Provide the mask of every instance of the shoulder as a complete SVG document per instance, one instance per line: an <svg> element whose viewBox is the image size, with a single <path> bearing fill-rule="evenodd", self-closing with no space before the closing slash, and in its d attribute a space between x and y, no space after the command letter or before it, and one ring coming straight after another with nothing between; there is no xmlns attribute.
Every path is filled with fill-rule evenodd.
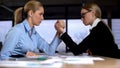
<svg viewBox="0 0 120 68"><path fill-rule="evenodd" d="M8 34L11 33L9 34L13 33L11 34L17 34L21 33L21 32L23 29L22 23L20 24L18 24L13 27L12 27L8 33Z"/></svg>
<svg viewBox="0 0 120 68"><path fill-rule="evenodd" d="M107 27L108 26L104 21L100 21L98 24L98 26L102 26Z"/></svg>
<svg viewBox="0 0 120 68"><path fill-rule="evenodd" d="M97 26L96 29L98 31L103 33L104 31L104 33L111 32L111 30L107 24L102 21L100 21Z"/></svg>
<svg viewBox="0 0 120 68"><path fill-rule="evenodd" d="M105 29L109 29L109 26L105 23L102 21L100 21L96 27L97 28L102 29L100 30Z"/></svg>

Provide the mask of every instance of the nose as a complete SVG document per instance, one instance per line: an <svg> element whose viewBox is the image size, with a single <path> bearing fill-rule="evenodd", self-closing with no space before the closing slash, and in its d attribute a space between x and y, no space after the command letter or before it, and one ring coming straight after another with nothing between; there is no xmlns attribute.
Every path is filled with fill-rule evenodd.
<svg viewBox="0 0 120 68"><path fill-rule="evenodd" d="M41 20L45 19L44 18L43 14L41 17Z"/></svg>

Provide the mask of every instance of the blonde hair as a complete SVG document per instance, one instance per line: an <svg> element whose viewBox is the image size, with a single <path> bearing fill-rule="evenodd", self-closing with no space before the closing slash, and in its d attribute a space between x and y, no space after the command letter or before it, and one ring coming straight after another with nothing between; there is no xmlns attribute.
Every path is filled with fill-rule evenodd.
<svg viewBox="0 0 120 68"><path fill-rule="evenodd" d="M28 17L28 13L31 9L34 13L37 9L38 11L38 9L40 6L43 7L41 3L39 1L35 0L30 0L32 1L27 2L24 7L24 13L26 18Z"/></svg>
<svg viewBox="0 0 120 68"><path fill-rule="evenodd" d="M88 10L94 9L93 10L95 11L95 15L97 18L101 18L101 10L97 4L93 3L89 3L85 4L82 8Z"/></svg>
<svg viewBox="0 0 120 68"><path fill-rule="evenodd" d="M26 3L24 7L21 7L15 10L14 15L14 24L16 24L21 23L24 19L28 17L28 12L31 10L34 12L40 8L38 7L43 7L43 6L39 1L35 0L30 0L30 1Z"/></svg>
<svg viewBox="0 0 120 68"><path fill-rule="evenodd" d="M14 25L17 24L19 24L22 20L22 11L23 7L20 7L16 9L14 13Z"/></svg>

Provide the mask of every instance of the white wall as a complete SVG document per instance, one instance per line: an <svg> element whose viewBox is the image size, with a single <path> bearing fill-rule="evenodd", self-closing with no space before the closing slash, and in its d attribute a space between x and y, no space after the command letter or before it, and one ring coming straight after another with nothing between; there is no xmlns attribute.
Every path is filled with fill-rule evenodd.
<svg viewBox="0 0 120 68"><path fill-rule="evenodd" d="M112 19L112 31L115 38L115 41L119 48L120 50L120 19Z"/></svg>
<svg viewBox="0 0 120 68"><path fill-rule="evenodd" d="M0 21L0 40L2 43L3 44L5 39L6 33L11 29L12 25L12 21Z"/></svg>

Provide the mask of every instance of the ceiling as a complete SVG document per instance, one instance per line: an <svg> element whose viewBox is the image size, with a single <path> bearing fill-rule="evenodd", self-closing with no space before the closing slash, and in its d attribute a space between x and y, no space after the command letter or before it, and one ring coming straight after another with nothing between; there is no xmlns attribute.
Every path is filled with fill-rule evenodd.
<svg viewBox="0 0 120 68"><path fill-rule="evenodd" d="M89 2L96 2L100 7L102 11L102 17L105 18L110 18L108 17L116 18L120 18L120 13L119 15L120 9L120 1L118 0L38 0L44 5L45 11L45 16L44 14L45 19L62 19L69 18L73 19L74 18L78 18L76 19L80 18L80 11L82 4ZM30 0L0 0L0 20L8 20L13 19L13 13L15 9L19 7L24 6L25 3L29 1Z"/></svg>

